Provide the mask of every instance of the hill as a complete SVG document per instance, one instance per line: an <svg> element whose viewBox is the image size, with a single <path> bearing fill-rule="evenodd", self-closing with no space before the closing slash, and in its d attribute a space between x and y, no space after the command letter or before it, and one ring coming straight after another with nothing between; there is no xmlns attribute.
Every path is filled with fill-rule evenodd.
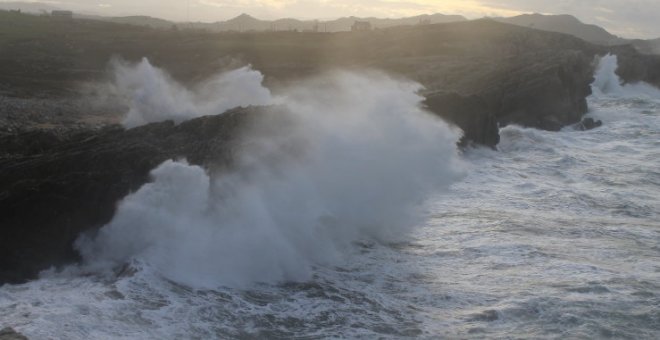
<svg viewBox="0 0 660 340"><path fill-rule="evenodd" d="M653 54L660 55L660 38L656 39L650 40L634 40L630 43L641 53L648 54Z"/></svg>
<svg viewBox="0 0 660 340"><path fill-rule="evenodd" d="M163 19L156 18L148 16L136 16L114 17L110 17L87 15L76 15L77 18L95 20L113 23L147 27L161 29L170 29L176 25L174 22Z"/></svg>
<svg viewBox="0 0 660 340"><path fill-rule="evenodd" d="M495 20L506 23L547 31L569 34L592 43L604 45L612 45L626 43L626 40L618 37L610 33L601 27L594 25L582 23L580 20L570 15L553 15L531 14L526 14L507 18L495 18Z"/></svg>
<svg viewBox="0 0 660 340"><path fill-rule="evenodd" d="M106 18L100 17L95 19L121 23L127 23L158 28L170 28L176 24L188 28L192 28L217 32L234 31L238 32L257 31L314 31L329 32L350 31L352 26L356 21L369 22L373 28L386 28L395 26L442 23L466 21L463 16L436 14L393 19L346 17L327 21L313 20L302 20L290 18L285 18L274 20L261 20L246 14L242 14L229 20L210 23L179 23L146 17L129 17L134 19L129 21L121 18Z"/></svg>

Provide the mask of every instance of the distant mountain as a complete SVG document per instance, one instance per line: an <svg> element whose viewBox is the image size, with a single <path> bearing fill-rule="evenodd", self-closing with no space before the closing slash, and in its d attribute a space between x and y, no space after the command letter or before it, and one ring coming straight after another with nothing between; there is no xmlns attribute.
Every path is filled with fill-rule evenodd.
<svg viewBox="0 0 660 340"><path fill-rule="evenodd" d="M331 32L344 31L349 31L352 25L357 21L369 22L373 28L383 28L406 25L446 23L450 22L467 21L465 17L457 15L445 15L441 14L425 15L404 18L392 19L346 17L328 21L310 20L302 20L287 18L270 21L257 19L247 14L242 14L239 16L230 20L207 24L201 23L187 24L196 28L207 29L214 31L287 31L297 30L299 31L314 30Z"/></svg>
<svg viewBox="0 0 660 340"><path fill-rule="evenodd" d="M136 16L114 17L110 17L87 15L76 15L76 17L84 19L96 20L100 21L109 22L120 24L124 24L138 26L142 26L160 29L169 29L176 25L176 23L168 20L146 16Z"/></svg>
<svg viewBox="0 0 660 340"><path fill-rule="evenodd" d="M303 20L288 18L273 20L261 20L246 14L242 14L229 20L210 23L178 23L166 20L145 16L115 17L87 16L78 16L84 18L118 23L169 29L176 25L183 27L207 30L215 32L232 31L309 31L314 30L331 32L350 31L353 24L357 21L365 21L371 23L373 28L385 28L406 25L429 24L464 21L468 20L462 16L452 15L434 14L395 19L346 17L328 21L310 20Z"/></svg>
<svg viewBox="0 0 660 340"><path fill-rule="evenodd" d="M263 20L255 18L247 14L242 14L232 19L212 23L192 22L188 23L178 22L147 16L137 16L111 17L73 13L76 18L86 19L148 27L160 29L170 29L175 26L205 30L216 32L233 31L316 31L327 32L350 31L353 24L357 21L369 22L374 29L408 25L431 24L467 21L465 17L458 15L433 14L394 19L347 17L327 21L311 20L303 20L288 18L273 20ZM36 3L0 3L0 9L19 9L31 13L41 13L59 9L53 6ZM17 5L30 5L22 7Z"/></svg>
<svg viewBox="0 0 660 340"><path fill-rule="evenodd" d="M601 27L595 25L582 23L580 20L570 15L553 15L531 14L526 14L507 18L493 18L501 22L543 30L568 34L575 36L589 42L602 45L613 45L626 43L629 42L610 33Z"/></svg>
<svg viewBox="0 0 660 340"><path fill-rule="evenodd" d="M467 20L464 16L456 15L433 14L431 15L422 15L404 18L391 19L373 18L374 17L366 18L348 17L322 23L328 25L332 31L346 31L350 30L355 21L365 21L371 23L372 27L377 28L384 28L407 25L430 24L444 23L465 21Z"/></svg>

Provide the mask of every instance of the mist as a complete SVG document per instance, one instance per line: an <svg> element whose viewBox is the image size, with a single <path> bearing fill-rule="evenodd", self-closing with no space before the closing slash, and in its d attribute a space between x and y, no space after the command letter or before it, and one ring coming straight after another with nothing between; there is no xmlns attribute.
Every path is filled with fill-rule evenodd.
<svg viewBox="0 0 660 340"><path fill-rule="evenodd" d="M618 55L608 54L599 59L594 78L594 82L590 85L595 96L602 97L624 97L635 98L633 97L645 98L660 99L660 90L652 85L645 82L640 82L626 83L618 76L616 72L618 68Z"/></svg>
<svg viewBox="0 0 660 340"><path fill-rule="evenodd" d="M112 221L94 237L84 236L77 241L77 248L83 256L86 270L105 272L127 263L152 267L167 278L195 287L243 287L260 282L272 283L310 279L313 267L340 264L347 249L357 241L388 243L402 240L423 218L418 210L428 196L460 178L461 168L455 147L459 132L421 108L420 85L409 81L396 80L377 72L334 72L303 81L271 99L265 87L252 88L261 77L257 71L244 68L214 76L199 90L188 90L175 83L163 72L143 62L130 68L117 68L119 84L131 84L135 92L125 125L171 118L179 121L247 101L229 101L237 89L251 88L243 97L257 99L257 103L272 100L275 104L250 131L244 134L233 171L219 174L210 173L183 160L165 162L151 172L152 181L122 200ZM132 74L138 74L144 82L132 83ZM173 109L158 115L164 104ZM207 96L211 88L217 91L215 96Z"/></svg>
<svg viewBox="0 0 660 340"><path fill-rule="evenodd" d="M106 95L122 101L129 109L122 122L125 127L130 128L150 123L169 120L179 123L186 120L203 116L220 114L231 108L253 105L268 105L271 100L271 94L269 90L261 85L264 76L259 72L252 70L250 65L213 75L189 89L176 82L169 74L151 65L147 58L143 58L139 63L130 63L116 58L111 64L113 72L113 80L107 88Z"/></svg>

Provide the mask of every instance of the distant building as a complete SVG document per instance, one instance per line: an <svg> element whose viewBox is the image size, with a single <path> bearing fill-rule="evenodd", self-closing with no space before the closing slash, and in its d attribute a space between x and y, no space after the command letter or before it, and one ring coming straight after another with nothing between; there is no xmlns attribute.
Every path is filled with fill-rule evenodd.
<svg viewBox="0 0 660 340"><path fill-rule="evenodd" d="M54 10L51 12L51 16L53 17L67 19L72 19L73 17L73 13L72 11L60 10Z"/></svg>
<svg viewBox="0 0 660 340"><path fill-rule="evenodd" d="M370 22L366 21L355 21L353 25L351 27L351 31L370 31L372 28L372 26Z"/></svg>

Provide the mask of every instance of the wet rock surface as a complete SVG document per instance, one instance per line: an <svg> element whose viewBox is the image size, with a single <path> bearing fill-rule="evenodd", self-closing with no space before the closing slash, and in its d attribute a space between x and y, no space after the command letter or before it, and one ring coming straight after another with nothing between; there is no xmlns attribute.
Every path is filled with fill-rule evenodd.
<svg viewBox="0 0 660 340"><path fill-rule="evenodd" d="M585 118L576 126L578 130L584 131L593 129L602 126L603 122L599 120L595 120L592 118L588 117L586 118Z"/></svg>
<svg viewBox="0 0 660 340"><path fill-rule="evenodd" d="M58 135L50 131L37 131L0 137L0 283L19 282L35 277L40 270L77 260L78 256L71 245L82 231L95 229L109 222L114 213L116 203L130 192L136 190L149 180L149 171L166 160L186 158L190 163L203 165L210 171L222 171L231 161L239 133L262 108L249 108L229 111L222 115L199 118L177 125L171 122L155 123L127 130L117 126Z"/></svg>

